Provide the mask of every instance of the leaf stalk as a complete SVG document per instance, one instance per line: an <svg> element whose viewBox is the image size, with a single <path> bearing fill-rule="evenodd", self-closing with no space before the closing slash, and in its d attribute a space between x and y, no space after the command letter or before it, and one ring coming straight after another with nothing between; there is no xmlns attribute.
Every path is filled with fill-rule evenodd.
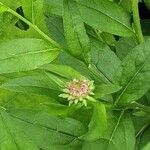
<svg viewBox="0 0 150 150"><path fill-rule="evenodd" d="M137 38L137 39L139 43L140 44L144 42L144 38L142 32L140 21L139 13L138 4L139 1L137 0L133 0L132 5L133 17L135 30Z"/></svg>

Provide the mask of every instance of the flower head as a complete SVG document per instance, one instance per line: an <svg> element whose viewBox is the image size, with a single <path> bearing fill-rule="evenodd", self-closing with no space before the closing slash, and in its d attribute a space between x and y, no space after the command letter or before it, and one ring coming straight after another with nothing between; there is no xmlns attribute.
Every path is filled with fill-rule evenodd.
<svg viewBox="0 0 150 150"><path fill-rule="evenodd" d="M64 87L63 92L65 93L58 95L63 98L67 98L69 102L69 106L70 105L74 103L77 104L79 102L80 102L84 105L87 106L87 100L90 101L94 101L96 100L92 97L90 96L94 95L93 90L94 90L94 86L93 81L90 81L86 79L73 79L73 80L67 83L66 84L65 89Z"/></svg>

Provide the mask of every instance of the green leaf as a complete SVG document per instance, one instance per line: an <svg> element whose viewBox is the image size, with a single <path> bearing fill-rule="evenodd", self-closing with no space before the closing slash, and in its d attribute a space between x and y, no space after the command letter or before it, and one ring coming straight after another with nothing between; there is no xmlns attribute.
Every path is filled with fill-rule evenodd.
<svg viewBox="0 0 150 150"><path fill-rule="evenodd" d="M32 70L37 68L42 65L49 63L55 59L59 53L59 49L53 47L42 40L40 39L15 39L17 40L12 40L8 42L0 44L0 53L1 51L0 60L0 74L5 73L10 73L15 72Z"/></svg>
<svg viewBox="0 0 150 150"><path fill-rule="evenodd" d="M66 65L51 64L47 64L49 65L45 65L40 68L47 70L45 71L48 71L54 73L59 76L67 79L72 80L76 78L77 79L81 78L83 76L81 74L72 68Z"/></svg>
<svg viewBox="0 0 150 150"><path fill-rule="evenodd" d="M81 19L80 15L76 2L72 0L64 0L63 5L63 17L64 29L65 37L67 41L68 48L68 52L75 57L86 62L88 61L88 53L90 49L90 42L85 29L84 24Z"/></svg>
<svg viewBox="0 0 150 150"><path fill-rule="evenodd" d="M46 23L49 33L50 37L51 37L56 41L61 44L64 48L65 49L67 49L67 45L65 39L63 24L63 20L61 16L56 15L52 14L49 14L49 11L51 11L49 7L48 6L50 5L46 6L49 8L47 8L48 10L46 11L45 9L46 17L45 19Z"/></svg>
<svg viewBox="0 0 150 150"><path fill-rule="evenodd" d="M40 99L36 96L32 98L28 96L25 97L21 95L14 95L14 97L3 98L3 99L5 101L1 102L1 105L6 108L4 110L1 106L0 115L0 141L1 141L0 145L1 149L18 150L16 149L25 150L27 149L32 150L37 150L41 149L50 150L57 149L61 150L65 149L68 150L72 150L80 148L81 144L81 140L77 138L83 134L84 134L85 130L84 126L79 121L69 118L62 118L50 115L48 112L44 111L43 107L38 100ZM12 98L14 98L13 102Z"/></svg>
<svg viewBox="0 0 150 150"><path fill-rule="evenodd" d="M123 37L125 38L120 38L118 42L116 44L116 52L118 57L122 60L123 60L132 49L138 45L136 44L138 44L136 39L133 37Z"/></svg>
<svg viewBox="0 0 150 150"><path fill-rule="evenodd" d="M96 87L96 88L94 92L95 94L95 98L101 98L106 95L114 93L122 89L123 88L117 85L111 84L102 84L97 86Z"/></svg>
<svg viewBox="0 0 150 150"><path fill-rule="evenodd" d="M56 99L51 98L51 97L40 94L32 94L32 90L30 93L29 91L25 93L21 92L21 93L3 89L0 89L0 98L1 96L0 106L1 108L6 109L5 107L13 108L18 108L20 107L26 109L35 109L41 111L43 111L50 114L54 116L66 116L66 117L73 113L76 109L76 107L68 107L68 105L64 105L59 103ZM9 102L8 105L4 105L7 101ZM11 98L15 100L11 101L10 100ZM42 89L41 92L42 94ZM49 92L51 92L50 90Z"/></svg>
<svg viewBox="0 0 150 150"><path fill-rule="evenodd" d="M116 112L116 113L114 112L113 114L111 113L108 114L108 123L107 130L106 130L104 135L102 135L99 139L91 141L85 141L83 144L83 150L99 150L100 147L101 149L102 150L132 150L134 149L135 141L134 128L132 122L132 121L129 114L127 113L124 114L124 110L121 114Z"/></svg>
<svg viewBox="0 0 150 150"><path fill-rule="evenodd" d="M132 0L120 0L119 5L121 6L129 12L132 12Z"/></svg>
<svg viewBox="0 0 150 150"><path fill-rule="evenodd" d="M47 13L48 14L52 14L60 16L62 16L63 6L63 0L54 0L56 1L52 0L46 0L44 1L45 5L45 9Z"/></svg>
<svg viewBox="0 0 150 150"><path fill-rule="evenodd" d="M92 63L97 71L97 78L98 76L100 80L103 80L100 82L105 83L115 83L119 82L117 81L120 77L121 73L121 62L120 60L115 54L108 46L104 44L99 41L93 39L91 40L92 44L91 55L92 59Z"/></svg>
<svg viewBox="0 0 150 150"><path fill-rule="evenodd" d="M39 38L39 36L35 31L30 28L26 31L22 30L17 27L16 28L16 23L19 22L19 19L15 17L9 13L3 13L5 14L1 14L0 17L1 26L0 33L1 33L0 36L0 42L2 42L6 40L15 39L13 38L34 37ZM7 9L11 9L10 8L16 11L16 9L20 7L21 6L23 5L19 2L21 1L15 1L11 0L7 1L5 0L1 0L1 1L5 6L6 7L10 7ZM24 14L24 11L23 12ZM21 24L22 26L22 23Z"/></svg>
<svg viewBox="0 0 150 150"><path fill-rule="evenodd" d="M78 59L77 59L74 57L70 55L64 51L62 52L61 52L59 56L57 58L58 64L65 65L69 66L77 71L84 76L90 79L90 72L86 65L84 64L86 63L84 63Z"/></svg>
<svg viewBox="0 0 150 150"><path fill-rule="evenodd" d="M17 1L16 3L12 2L4 1L4 4L9 8L8 11L10 16L14 16L12 18L16 20L17 21L13 21L13 24L11 19L9 19L10 23L10 25L7 21L6 23L3 21L5 17L4 15L2 16L3 28L1 32L3 33L3 37L1 34L2 39L0 40L4 41L2 40L14 39L16 36L20 38L25 37L43 38L45 40L57 47L60 47L60 45L50 38L48 32L47 27L45 22L45 18L43 10L43 1L39 0L37 0L33 2L33 0L28 0L26 1ZM6 32L8 28L9 30L12 34ZM20 12L19 14L18 12L17 14L16 9L18 10L19 8ZM24 10L21 8L25 8L25 12L24 14ZM21 32L25 30L27 30L27 32ZM10 28L14 29L11 32ZM30 11L28 12L29 9L31 9L31 13ZM27 18L28 16L30 18ZM38 19L41 18L40 20ZM15 29L17 28L18 30ZM26 16L27 13L27 17ZM28 2L29 1L29 4Z"/></svg>
<svg viewBox="0 0 150 150"><path fill-rule="evenodd" d="M116 42L115 38L112 34L104 32L103 32L101 33L100 34L100 35L103 40L103 42L111 46L114 46Z"/></svg>
<svg viewBox="0 0 150 150"><path fill-rule="evenodd" d="M138 46L133 49L126 57L123 61L122 64L123 69L122 73L121 84L123 87L122 91L120 92L117 99L115 103L117 104L118 103L122 105L123 104L135 101L142 97L148 90L150 88L150 84L149 80L150 76L150 52L149 48L150 44L150 39L148 39L145 43Z"/></svg>
<svg viewBox="0 0 150 150"><path fill-rule="evenodd" d="M61 90L59 86L51 79L45 74L27 74L27 75L20 77L18 77L4 81L3 82L0 87L0 88L10 90L16 92L22 92L28 94L30 92L31 94L46 95L50 97L54 97L54 98L58 96Z"/></svg>
<svg viewBox="0 0 150 150"><path fill-rule="evenodd" d="M105 105L101 103L95 103L97 104L92 104L94 105L93 108L93 114L90 122L88 126L89 130L83 137L84 140L94 140L98 139L103 135L106 130L107 126L107 122L106 113Z"/></svg>
<svg viewBox="0 0 150 150"><path fill-rule="evenodd" d="M122 8L116 4L107 0L96 0L90 1L92 0L86 0L86 2L83 0L77 0L78 5L83 21L88 24L99 30L110 33L115 34L121 36L130 36L134 33L131 27L130 20L130 15Z"/></svg>
<svg viewBox="0 0 150 150"><path fill-rule="evenodd" d="M4 4L0 2L0 13L6 12L8 9L7 7L3 5Z"/></svg>
<svg viewBox="0 0 150 150"><path fill-rule="evenodd" d="M17 8L21 7L23 11L23 16L27 19L32 23L37 25L41 30L47 33L48 29L47 31L46 23L45 22L43 13L44 13L43 7L44 1L42 0L25 0L27 1L21 0L8 0L10 1L6 0L1 0L2 3L6 6L14 10L15 12ZM40 20L38 19L41 18Z"/></svg>

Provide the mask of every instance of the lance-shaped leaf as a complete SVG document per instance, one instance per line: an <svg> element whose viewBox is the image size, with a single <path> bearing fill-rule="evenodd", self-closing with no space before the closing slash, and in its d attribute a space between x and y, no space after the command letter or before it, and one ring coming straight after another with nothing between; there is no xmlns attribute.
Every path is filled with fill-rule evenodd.
<svg viewBox="0 0 150 150"><path fill-rule="evenodd" d="M115 103L118 104L116 103L122 104L132 102L139 99L140 98L147 92L150 87L150 79L149 81L150 75L150 48L149 50L150 44L150 39L148 39L145 43L138 46L133 49L125 58L122 63L123 70L122 73L121 81L121 86L123 87L122 91L118 94L118 97Z"/></svg>
<svg viewBox="0 0 150 150"><path fill-rule="evenodd" d="M15 94L14 97L5 96L1 102L1 106L0 111L0 147L1 149L14 150L38 150L42 149L46 150L55 149L64 150L62 149L71 150L78 149L81 145L82 144L78 137L85 133L85 129L82 123L74 119L69 118L65 118L65 119L51 115L47 112L45 110L41 104L39 100L39 97L36 97L32 98L32 97ZM40 107L42 108L44 109L40 109Z"/></svg>
<svg viewBox="0 0 150 150"><path fill-rule="evenodd" d="M88 126L89 127L89 131L82 137L86 140L94 140L98 139L103 135L106 130L107 126L107 122L106 113L105 105L100 103L96 103L98 104L92 104L94 105L93 110L93 114L90 122Z"/></svg>
<svg viewBox="0 0 150 150"><path fill-rule="evenodd" d="M45 95L58 99L58 96L61 92L62 94L62 88L66 82L70 81L70 80L83 78L83 76L75 70L70 67L63 65L48 64L43 66L42 66L38 69L33 71L29 71L22 73L23 72L16 74L18 75L13 74L5 75L5 79L3 76L0 76L0 84L1 82L0 88L9 90L17 92L30 93L41 95Z"/></svg>
<svg viewBox="0 0 150 150"><path fill-rule="evenodd" d="M78 72L74 69L66 65L51 64L48 64L41 67L41 68L45 70L46 71L51 72L57 75L57 76L65 78L69 80L78 79L82 78L83 76Z"/></svg>
<svg viewBox="0 0 150 150"><path fill-rule="evenodd" d="M107 0L77 0L77 1L82 18L84 22L94 27L99 30L114 34L122 36L129 36L134 33L131 27L130 20L130 15L120 6L119 6L116 4Z"/></svg>
<svg viewBox="0 0 150 150"><path fill-rule="evenodd" d="M17 39L6 42L3 42L0 46L0 74L4 73L8 73L24 71L32 70L37 68L42 65L47 64L54 60L57 56L59 53L59 49L53 47L42 40L40 39Z"/></svg>
<svg viewBox="0 0 150 150"><path fill-rule="evenodd" d="M68 52L75 57L82 60L87 61L88 57L88 52L90 49L90 44L88 36L87 36L85 28L81 18L80 15L76 2L72 0L64 0L63 3L63 21L64 27L65 37L67 41L68 47Z"/></svg>
<svg viewBox="0 0 150 150"><path fill-rule="evenodd" d="M124 114L124 110L121 114L117 112L109 113L108 116L108 125L106 130L103 135L101 135L99 139L95 140L85 141L83 144L83 149L81 150L100 150L98 149L105 150L132 150L134 149L135 141L134 129L132 121L128 113ZM99 130L96 131L99 132Z"/></svg>
<svg viewBox="0 0 150 150"><path fill-rule="evenodd" d="M121 72L121 62L120 60L112 50L105 44L97 40L93 39L91 39L92 44L91 55L92 64L95 69L97 72L97 76L101 81L103 83L117 83L119 78L120 78Z"/></svg>

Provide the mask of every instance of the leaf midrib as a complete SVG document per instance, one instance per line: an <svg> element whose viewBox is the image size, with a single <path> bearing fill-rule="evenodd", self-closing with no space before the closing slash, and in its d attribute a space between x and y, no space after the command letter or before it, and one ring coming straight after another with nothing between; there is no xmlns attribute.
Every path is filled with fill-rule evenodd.
<svg viewBox="0 0 150 150"><path fill-rule="evenodd" d="M81 3L78 4L84 7L88 7L86 8L92 9L98 12L99 12L112 20L113 20L120 24L130 31L130 32L134 33L133 30L126 25L115 18L114 18L111 16L110 16L107 14L99 10L89 6L85 5Z"/></svg>
<svg viewBox="0 0 150 150"><path fill-rule="evenodd" d="M124 88L124 89L118 97L116 101L115 102L116 105L120 100L123 95L126 91L132 82L138 75L140 72L144 67L146 65L150 58L150 55L149 55L145 62L143 64L137 71L134 75L128 82Z"/></svg>
<svg viewBox="0 0 150 150"><path fill-rule="evenodd" d="M21 118L13 115L9 113L9 115L15 119L19 120L26 123L33 125L37 125L38 127L43 128L47 130L49 130L60 133L61 134L63 134L77 139L80 140L78 136L70 134L71 133L65 133L67 132L60 131L56 129L45 126L37 123L33 123L24 119Z"/></svg>
<svg viewBox="0 0 150 150"><path fill-rule="evenodd" d="M60 51L56 48L50 49L51 48L48 48L44 49L35 51L31 51L17 54L15 54L11 56L6 58L0 59L0 61L3 61L17 57L28 55L32 55L40 53L44 53L52 51Z"/></svg>
<svg viewBox="0 0 150 150"><path fill-rule="evenodd" d="M108 148L110 144L110 142L114 142L112 141L115 133L119 125L122 118L124 114L125 110L123 110L120 115L116 124L113 131L112 130L111 137L109 139L106 149L107 150L108 150Z"/></svg>

